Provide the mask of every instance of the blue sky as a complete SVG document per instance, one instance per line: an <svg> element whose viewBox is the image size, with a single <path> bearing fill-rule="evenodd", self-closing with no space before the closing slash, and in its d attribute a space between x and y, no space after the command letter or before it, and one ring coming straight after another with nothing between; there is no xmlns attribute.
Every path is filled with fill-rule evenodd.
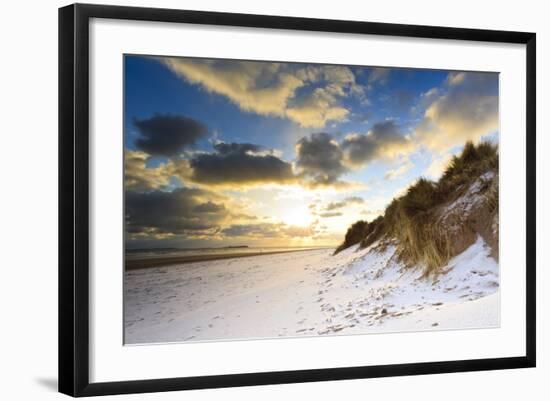
<svg viewBox="0 0 550 401"><path fill-rule="evenodd" d="M388 203L421 176L437 179L451 156L459 151L467 140L498 139L498 74L431 70L200 59L133 56L125 56L124 128L127 235L127 247L258 245L286 246L295 245L331 245L340 242L348 225L359 219L372 219L381 214Z"/></svg>

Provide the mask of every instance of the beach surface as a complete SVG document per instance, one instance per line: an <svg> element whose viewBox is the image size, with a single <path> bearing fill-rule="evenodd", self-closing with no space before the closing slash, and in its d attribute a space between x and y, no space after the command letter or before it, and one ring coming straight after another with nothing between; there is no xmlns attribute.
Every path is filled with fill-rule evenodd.
<svg viewBox="0 0 550 401"><path fill-rule="evenodd" d="M498 327L500 323L499 282L498 264L490 255L490 249L479 236L474 244L451 260L438 277L424 278L420 268L406 268L398 261L394 246L378 247L374 244L365 250L354 246L333 257L333 249L317 249L208 260L129 270L125 274L125 344L224 340L415 331Z"/></svg>

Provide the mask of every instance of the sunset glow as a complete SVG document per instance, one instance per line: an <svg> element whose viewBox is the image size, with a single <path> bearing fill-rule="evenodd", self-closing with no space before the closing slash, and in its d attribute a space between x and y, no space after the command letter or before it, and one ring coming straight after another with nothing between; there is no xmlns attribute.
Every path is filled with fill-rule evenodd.
<svg viewBox="0 0 550 401"><path fill-rule="evenodd" d="M323 246L339 244L350 224L360 219L371 220L382 214L389 202L420 177L437 179L452 156L458 152L466 141L493 140L498 137L498 74L430 70L163 57L125 56L125 185L126 245L128 249L173 247L182 248L235 246Z"/></svg>

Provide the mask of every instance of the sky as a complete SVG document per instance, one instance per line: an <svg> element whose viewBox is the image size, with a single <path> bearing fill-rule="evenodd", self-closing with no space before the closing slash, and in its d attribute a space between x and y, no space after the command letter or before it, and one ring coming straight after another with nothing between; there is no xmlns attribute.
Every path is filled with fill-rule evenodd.
<svg viewBox="0 0 550 401"><path fill-rule="evenodd" d="M357 220L371 220L382 214L392 199L400 195L421 176L437 181L452 156L459 153L466 141L490 140L498 143L498 73L274 62L125 55L124 63L125 224L127 248L186 248L236 246L333 246L342 241L347 228Z"/></svg>

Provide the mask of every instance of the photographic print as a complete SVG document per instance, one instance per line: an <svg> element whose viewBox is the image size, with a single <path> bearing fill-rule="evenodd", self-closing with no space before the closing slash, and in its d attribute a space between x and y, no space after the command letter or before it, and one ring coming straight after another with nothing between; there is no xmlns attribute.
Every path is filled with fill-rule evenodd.
<svg viewBox="0 0 550 401"><path fill-rule="evenodd" d="M405 68L138 55L124 55L124 343L139 344L283 338L499 327L499 73Z"/></svg>

